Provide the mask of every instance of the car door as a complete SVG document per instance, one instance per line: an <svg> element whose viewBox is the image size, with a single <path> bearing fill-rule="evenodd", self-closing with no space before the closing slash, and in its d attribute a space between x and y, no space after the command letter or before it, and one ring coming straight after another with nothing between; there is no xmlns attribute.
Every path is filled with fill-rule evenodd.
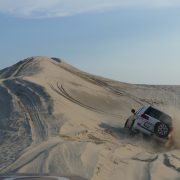
<svg viewBox="0 0 180 180"><path fill-rule="evenodd" d="M134 127L141 132L145 134L149 135L153 134L153 130L154 130L152 126L152 124L150 124L150 122L146 119L141 116L138 116L134 124Z"/></svg>
<svg viewBox="0 0 180 180"><path fill-rule="evenodd" d="M140 126L144 129L152 133L154 133L154 128L156 123L160 121L156 119L157 110L153 108L150 106L141 116L141 120L138 122L140 122Z"/></svg>

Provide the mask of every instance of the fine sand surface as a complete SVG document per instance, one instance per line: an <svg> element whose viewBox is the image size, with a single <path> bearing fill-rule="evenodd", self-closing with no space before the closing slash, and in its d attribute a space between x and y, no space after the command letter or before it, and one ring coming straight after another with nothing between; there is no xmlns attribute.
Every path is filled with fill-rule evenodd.
<svg viewBox="0 0 180 180"><path fill-rule="evenodd" d="M133 85L91 75L75 68L56 58L38 57L33 57L25 60L21 61L13 66L0 71L0 174L6 176L14 174L47 174L51 176L62 177L81 177L85 179L101 180L119 179L134 180L180 180L180 86ZM167 112L173 117L175 144L170 148L166 148L163 143L151 138L140 135L133 137L123 128L126 119L131 115L130 110L133 108L137 109L146 104L153 105L158 108ZM54 177L50 177L46 179L51 179Z"/></svg>

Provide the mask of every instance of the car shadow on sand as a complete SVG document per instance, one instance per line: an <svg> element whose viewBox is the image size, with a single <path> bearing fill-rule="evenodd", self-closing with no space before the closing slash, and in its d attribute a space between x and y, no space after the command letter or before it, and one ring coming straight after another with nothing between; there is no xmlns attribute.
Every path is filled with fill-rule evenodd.
<svg viewBox="0 0 180 180"><path fill-rule="evenodd" d="M130 133L127 131L128 130L124 128L119 126L117 127L111 126L110 124L102 123L98 125L100 126L99 127L104 129L108 131L114 136L120 139L124 139L125 138L130 137Z"/></svg>
<svg viewBox="0 0 180 180"><path fill-rule="evenodd" d="M127 129L123 127L120 126L116 127L109 125L111 124L102 123L98 125L100 126L99 127L104 129L105 131L109 132L112 136L121 141L121 143L132 144L130 145L137 146L142 146L140 147L151 149L153 151L159 152L157 151L163 152L161 151L165 151L168 149L165 146L165 141L163 141L141 133L135 134L131 132Z"/></svg>

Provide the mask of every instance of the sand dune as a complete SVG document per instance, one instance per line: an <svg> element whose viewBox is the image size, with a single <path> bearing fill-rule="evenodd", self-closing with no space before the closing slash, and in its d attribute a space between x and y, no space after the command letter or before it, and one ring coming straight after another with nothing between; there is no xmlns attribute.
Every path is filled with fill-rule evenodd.
<svg viewBox="0 0 180 180"><path fill-rule="evenodd" d="M57 58L37 57L33 57L24 60L10 67L0 71L0 174L47 174L53 176L73 177L77 176L86 179L104 179L148 180L152 179L156 180L175 180L180 179L180 151L179 147L180 143L179 137L180 137L179 129L180 125L178 118L180 103L180 86L166 86L134 85L115 81L83 72L67 64L62 60ZM165 148L163 144L155 140L149 138L145 138L140 135L133 137L123 128L124 123L130 114L130 108L138 108L146 104L150 104L168 112L174 118L175 134L175 146L169 149Z"/></svg>

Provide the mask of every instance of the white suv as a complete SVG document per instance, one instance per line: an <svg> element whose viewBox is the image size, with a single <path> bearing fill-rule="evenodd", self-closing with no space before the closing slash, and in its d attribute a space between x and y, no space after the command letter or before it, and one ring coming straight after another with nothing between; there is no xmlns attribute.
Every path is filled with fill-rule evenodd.
<svg viewBox="0 0 180 180"><path fill-rule="evenodd" d="M147 135L155 135L161 138L168 138L168 136L172 130L172 118L168 115L161 111L151 106L145 106L141 108L136 112L133 108L131 111L133 114L133 115L129 117L125 123L124 127L129 129L130 131L135 133L140 132L141 132Z"/></svg>

